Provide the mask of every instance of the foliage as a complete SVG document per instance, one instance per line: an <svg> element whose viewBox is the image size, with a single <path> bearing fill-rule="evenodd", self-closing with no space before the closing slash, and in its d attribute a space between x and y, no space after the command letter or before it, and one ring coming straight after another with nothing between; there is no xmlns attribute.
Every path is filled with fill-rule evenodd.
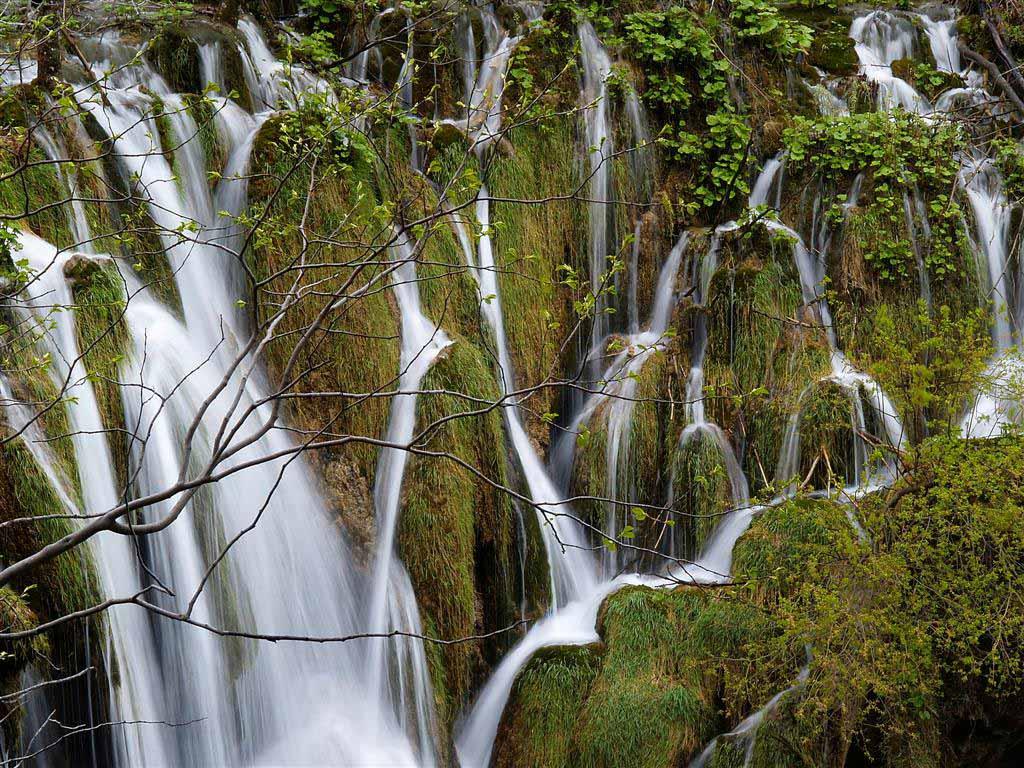
<svg viewBox="0 0 1024 768"><path fill-rule="evenodd" d="M1003 179L1005 193L1009 201L1018 203L1024 200L1024 152L1018 142L1010 138L1000 138L993 141L992 146L992 152Z"/></svg>
<svg viewBox="0 0 1024 768"><path fill-rule="evenodd" d="M839 117L797 118L783 135L790 163L797 168L810 168L825 182L834 185L861 170L867 175L865 186L870 192L866 206L871 222L861 235L861 247L865 259L885 281L899 281L909 276L914 258L905 229L904 196L918 190L926 199L931 235L921 257L932 278L942 279L954 276L960 270L963 241L963 210L953 195L959 170L958 154L966 148L961 128L951 123L931 123L905 112L888 113L872 112Z"/></svg>
<svg viewBox="0 0 1024 768"><path fill-rule="evenodd" d="M674 159L699 170L697 182L686 200L690 213L746 195L745 162L750 129L730 95L729 79L734 68L717 37L720 29L728 22L738 38L780 57L789 58L811 46L811 29L783 17L774 5L764 0L735 0L726 19L713 12L700 13L694 9L674 4L662 10L640 11L625 16L622 26L623 45L643 67L647 85L643 98L666 121L658 139Z"/></svg>
<svg viewBox="0 0 1024 768"><path fill-rule="evenodd" d="M923 301L913 311L898 314L888 304L880 304L870 317L871 326L867 345L856 358L895 401L905 416L918 416L932 434L953 434L959 432L959 418L964 406L975 392L985 388L983 380L991 347L989 331L990 318L988 312L980 307L957 316L946 304L931 312Z"/></svg>

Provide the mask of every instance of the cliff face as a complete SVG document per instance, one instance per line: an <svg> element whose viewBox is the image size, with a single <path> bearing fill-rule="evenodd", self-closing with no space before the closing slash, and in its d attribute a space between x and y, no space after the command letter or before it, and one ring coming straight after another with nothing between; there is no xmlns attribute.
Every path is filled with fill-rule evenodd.
<svg viewBox="0 0 1024 768"><path fill-rule="evenodd" d="M131 584L163 593L139 626L88 618L89 632L109 640L91 686L71 685L63 706L77 718L90 702L122 719L134 667L118 634L143 632L160 673L186 705L162 713L190 718L203 708L178 655L193 636L166 630L190 584L211 582L203 622L232 633L401 633L380 654L267 658L257 639L213 640L202 667L223 697L207 731L160 742L169 759L272 759L288 740L280 734L246 747L243 725L264 717L268 733L289 732L289 717L251 702L293 687L304 711L309 670L328 666L381 728L363 739L359 716L345 712L345 755L369 759L363 741L426 764L567 766L1012 765L1019 731L1022 658L1019 332L1022 85L1007 71L1023 38L1012 8L864 8L826 3L424 3L389 6L305 0L295 7L79 8L55 48L61 65L46 78L6 77L0 96L0 210L3 214L3 458L0 486L0 556L7 567L100 515L90 459L103 444L113 504L160 494L148 440L173 416L164 463L196 475L263 418L274 423L258 445L302 445L294 486L264 477L279 508L219 479L206 481L176 525L133 537ZM19 633L113 597L106 549L81 546L0 586L5 631ZM18 635L0 660L5 690L78 671L96 648L65 627L33 638ZM160 354L159 327L182 326L180 386L163 390L145 379ZM329 603L341 616L304 631L265 623L260 605L294 603L302 621ZM260 550L231 551L234 538L266 506L282 524ZM157 742L122 749L106 727L99 752L129 765ZM122 519L146 527L166 513L162 498L135 507ZM4 720L5 743L26 745L22 716ZM49 263L21 259L39 239L55 246ZM580 604L593 608L569 632L551 630ZM37 293L58 270L68 303ZM243 419L211 394L220 375ZM90 746L75 738L59 749L72 765ZM289 538L298 526L328 547L300 546ZM227 263L195 279L191 266Z"/></svg>

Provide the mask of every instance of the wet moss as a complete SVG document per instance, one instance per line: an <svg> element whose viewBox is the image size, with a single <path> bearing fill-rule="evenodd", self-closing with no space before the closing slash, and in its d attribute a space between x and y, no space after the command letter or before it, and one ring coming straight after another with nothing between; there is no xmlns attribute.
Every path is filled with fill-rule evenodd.
<svg viewBox="0 0 1024 768"><path fill-rule="evenodd" d="M768 508L756 518L736 544L733 554L733 577L738 582L747 582L755 602L767 602L792 593L796 587L813 574L818 574L834 560L836 552L854 543L856 535L848 517L848 511L835 502L825 499L796 498Z"/></svg>
<svg viewBox="0 0 1024 768"><path fill-rule="evenodd" d="M451 459L437 456L411 455L407 466L397 538L399 552L417 594L421 614L429 619L441 638L452 639L499 630L514 623L519 612L516 596L521 593L515 513L508 495L499 488L509 485L500 412L459 396L495 401L499 392L488 365L478 350L459 338L434 364L421 386L425 391L444 390L453 394L421 394L417 406L418 431L425 429L442 419L450 419L430 432L423 448L456 457L500 487L494 487ZM446 646L438 654L444 666L444 695L438 698L438 715L446 730L486 668L514 638L500 636L487 644L464 643Z"/></svg>
<svg viewBox="0 0 1024 768"><path fill-rule="evenodd" d="M661 590L642 587L626 587L608 597L599 612L598 627L601 645L544 649L524 669L515 682L493 755L495 765L563 766L667 768L688 763L726 725L718 711L720 686L736 667L735 656L746 639L759 628L757 612L726 594L688 588Z"/></svg>
<svg viewBox="0 0 1024 768"><path fill-rule="evenodd" d="M57 202L68 198L55 167L40 149L32 145L25 153L23 141L18 141L13 147L0 141L0 176L10 176L0 183L0 213L15 218L37 234L60 248L68 248L75 245L65 212Z"/></svg>
<svg viewBox="0 0 1024 768"><path fill-rule="evenodd" d="M675 449L672 459L672 494L669 502L675 524L672 534L676 543L675 551L682 557L695 558L724 513L733 507L734 503L727 467L718 443L708 432L701 430L685 435L683 441Z"/></svg>
<svg viewBox="0 0 1024 768"><path fill-rule="evenodd" d="M822 70L833 76L849 76L857 74L859 64L853 41L849 34L850 25L848 20L830 16L819 22L815 31L812 44L807 54L807 63Z"/></svg>
<svg viewBox="0 0 1024 768"><path fill-rule="evenodd" d="M495 768L517 768L522 765L548 768L568 768L579 764L573 750L574 733L580 713L593 682L600 670L602 649L600 645L584 646L556 646L539 650L516 678L495 742L493 764Z"/></svg>
<svg viewBox="0 0 1024 768"><path fill-rule="evenodd" d="M201 93L205 85L202 81L198 46L194 39L183 29L171 27L163 29L156 38L151 41L148 50L149 58L174 91L182 93Z"/></svg>
<svg viewBox="0 0 1024 768"><path fill-rule="evenodd" d="M293 156L280 137L283 114L267 120L256 140L250 192L256 214L269 206L265 221L246 258L259 285L254 304L257 320L264 321L274 313L283 293L292 290L297 275L296 258L305 258L299 284L313 287L287 312L265 354L271 380L279 380L300 329L307 328L323 308L326 296L341 291L346 300L338 303L310 344L303 367L308 373L292 386L297 392L348 393L312 399L298 398L291 403L290 418L299 428L380 439L385 433L389 409L389 399L378 395L394 390L399 370L399 325L386 272L389 256L381 238L389 223L376 206L376 192L367 168L360 166L344 177L336 173L319 174L311 185L309 166ZM377 447L358 440L334 452L370 481L376 467ZM309 196L309 203L305 231L320 234L305 252L294 205Z"/></svg>
<svg viewBox="0 0 1024 768"><path fill-rule="evenodd" d="M807 480L810 487L819 489L832 488L854 481L854 457L855 443L858 439L853 432L853 406L850 397L859 397L859 393L846 392L837 384L829 380L823 380L811 386L800 405L799 428L799 470L796 478L777 478L780 483L793 480L800 482Z"/></svg>
<svg viewBox="0 0 1024 768"><path fill-rule="evenodd" d="M606 648L599 675L593 684L575 733L575 750L583 766L673 766L695 756L721 725L715 707L715 691L734 653L752 628L755 613L730 599L687 588L670 591L627 587L607 599L599 615L598 629Z"/></svg>
<svg viewBox="0 0 1024 768"><path fill-rule="evenodd" d="M708 347L705 365L705 384L715 396L706 401L709 417L741 437L746 447L742 457L743 466L754 490L769 486L782 443L786 421L808 383L828 371L828 352L823 333L803 321L803 301L788 245L758 239L740 244L736 262L731 257L712 279L708 304Z"/></svg>
<svg viewBox="0 0 1024 768"><path fill-rule="evenodd" d="M585 213L578 201L546 198L568 196L575 190L577 173L574 128L570 120L559 118L544 121L538 125L513 129L508 135L516 151L510 156L496 156L483 172L492 196L504 199L491 205L491 226L494 233L494 249L511 356L519 389L540 384L562 365L560 347L574 321L570 294L560 283L559 265L567 264L579 267L585 263ZM527 400L527 411L537 415L552 411L553 391L541 389ZM530 432L543 445L547 440L546 427L533 417Z"/></svg>
<svg viewBox="0 0 1024 768"><path fill-rule="evenodd" d="M129 348L129 337L124 315L126 304L125 284L114 263L106 262L91 272L88 276L74 285L75 317L79 348L83 353L85 367L93 386L104 427L109 430L108 439L118 478L122 483L127 481L127 445L119 373Z"/></svg>

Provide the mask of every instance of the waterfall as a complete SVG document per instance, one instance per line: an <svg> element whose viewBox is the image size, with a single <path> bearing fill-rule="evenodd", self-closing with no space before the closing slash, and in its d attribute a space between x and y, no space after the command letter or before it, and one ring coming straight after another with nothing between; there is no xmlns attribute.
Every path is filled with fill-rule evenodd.
<svg viewBox="0 0 1024 768"><path fill-rule="evenodd" d="M463 222L452 216L456 233L470 271L477 283L481 314L494 337L497 354L499 387L506 406L502 408L509 439L522 471L530 498L536 510L548 560L555 606L565 604L593 590L596 578L589 548L569 507L553 482L525 428L518 403L509 394L515 392L515 375L506 337L497 268L494 259L490 221L490 200L487 186L482 184L477 194L475 213L479 234L475 250ZM491 140L501 133L500 99L507 65L517 40L501 29L492 8L486 6L479 9L486 37L481 68L477 75L468 74L465 81L476 83L467 110L467 126L480 121L474 114L485 114L473 147L479 159L484 160ZM475 50L468 48L459 51L463 61L475 58ZM472 45L472 34L458 37L463 45Z"/></svg>
<svg viewBox="0 0 1024 768"><path fill-rule="evenodd" d="M889 109L898 106L909 112L926 115L932 111L929 102L908 83L895 75L891 65L896 60L914 58L916 43L916 30L909 19L896 13L882 10L877 10L855 18L850 28L850 36L855 42L855 48L860 64L860 73L878 88L878 101L880 108Z"/></svg>
<svg viewBox="0 0 1024 768"><path fill-rule="evenodd" d="M720 426L707 420L704 399L704 362L708 344L707 317L703 312L698 312L694 321L691 350L691 366L686 384L684 408L687 424L680 435L678 446L680 452L698 437L707 437L714 443L724 464L730 487L730 497L734 510L720 521L705 547L700 568L714 577L727 578L731 568L732 544L749 524L750 493L748 483L731 444ZM705 309L712 278L716 270L723 236L737 228L736 222L727 222L714 230L707 252L699 263L694 300L698 306ZM757 194L766 193L770 185L754 184ZM676 479L672 476L669 491L670 503L675 497L674 491ZM735 538L730 533L738 527ZM776 172L780 164L771 166ZM760 198L752 196L752 201L757 202Z"/></svg>
<svg viewBox="0 0 1024 768"><path fill-rule="evenodd" d="M255 132L263 116L248 117L230 100L219 101L218 132L227 154L229 174L211 197L195 124L178 95L145 63L122 67L102 91L82 85L81 105L112 140L116 158L143 198L157 226L182 300L183 319L179 319L126 272L130 297L124 314L133 348L122 373L126 424L133 433L130 470L141 497L173 485L218 456L221 470L256 463L195 492L154 504L142 511L140 526L177 514L170 524L149 534L138 554L129 538L108 532L92 539L104 594L125 596L139 591L139 556L172 592L151 599L166 610L186 610L193 621L256 633L319 637L347 636L361 630L360 582L345 543L331 522L314 476L285 433L270 418L260 364L243 352L246 324L234 305L241 283L236 255L225 247L215 213L222 204L233 218L247 205L244 177ZM115 743L119 763L127 765L262 764L329 762L410 765L417 761L394 711L364 696L371 679L357 644L221 640L206 631L122 605L108 613L118 676L111 680L112 711L118 719L189 723L174 729L157 725L124 726ZM70 382L74 403L68 408L86 509L91 514L116 506L120 496L94 393L80 366L72 312L59 312L47 342L54 345L55 374ZM240 22L246 76L261 108L296 99L303 90L324 93L322 83L307 72L275 62L251 19ZM33 313L73 304L62 270L68 255L26 232L19 237L24 255L39 274L30 297ZM92 66L95 74L131 56L109 35L84 47L98 52ZM161 99L176 143L173 174L152 114L153 95ZM211 48L202 58L208 75L218 72L217 51ZM75 209L78 239L89 242L84 218Z"/></svg>
<svg viewBox="0 0 1024 768"><path fill-rule="evenodd" d="M595 578L589 549L570 508L563 501L562 494L557 490L524 427L518 404L513 400L503 409L509 437L523 472L531 499L536 508L550 570L555 606L564 605L588 593L594 588ZM486 187L482 187L478 196L476 214L481 231L477 256L480 296L493 298L481 302L481 310L495 338L498 356L501 389L503 397L514 391L514 374L505 334L496 266L494 262L489 219L489 200Z"/></svg>
<svg viewBox="0 0 1024 768"><path fill-rule="evenodd" d="M1021 363L1012 348L1022 319L1019 308L1014 310L1012 278L1009 265L1009 235L1011 208L1003 191L1002 179L992 160L979 154L963 153L958 185L965 193L973 215L974 231L971 239L982 273L988 284L988 298L992 306L992 332L995 355L986 372L988 383L975 399L962 421L961 430L967 437L986 437L1000 433L1004 426L1020 419L1018 404L1009 392L1021 377ZM932 111L909 84L892 77L888 65L897 58L910 57L914 52L914 31L909 19L887 12L875 11L855 18L849 35L855 39L862 72L869 78L878 81L882 92L899 97L880 100L880 107L891 108L897 104L924 114ZM929 13L914 14L924 30L936 68L941 71L959 74L967 83L967 88L952 88L937 99L933 116L956 110L965 96L975 105L994 100L981 86L983 81L979 74L962 68L956 29L956 18L952 16L934 17ZM931 297L923 263L918 254L922 296L927 300ZM905 201L908 229L913 237L909 201ZM915 192L915 205L923 222L923 204ZM882 72L881 82L875 78Z"/></svg>
<svg viewBox="0 0 1024 768"><path fill-rule="evenodd" d="M610 236L612 232L613 194L612 188L614 147L609 118L610 107L606 81L611 73L611 63L608 54L589 21L582 21L577 25L581 48L581 65L583 72L583 98L588 172L589 260L591 290L596 296L591 345L599 345L606 336L609 327L608 312L616 309L608 302L608 289L614 289L614 284L608 284ZM595 359L590 362L596 372L599 362Z"/></svg>
<svg viewBox="0 0 1024 768"><path fill-rule="evenodd" d="M579 413L557 444L552 463L564 478L569 478L575 453L576 437L590 421L601 406L606 404L606 473L605 496L613 501L607 504L606 520L601 532L603 538L616 539L619 528L618 521L627 514L622 505L635 499L621 488L619 476L621 470L629 470L632 432L632 418L636 403L637 378L646 362L655 354L665 349L667 332L674 304L677 275L690 238L690 232L684 232L666 258L659 275L651 317L646 329L621 339L623 348L614 358L601 377L602 385L599 390L589 395ZM605 548L602 554L602 571L606 579L615 575L620 564L617 552Z"/></svg>
<svg viewBox="0 0 1024 768"><path fill-rule="evenodd" d="M1008 238L1011 208L1003 191L1002 180L992 161L987 158L963 158L960 176L960 183L965 191L973 213L976 228L974 242L983 259L989 283L989 299L992 303L993 317L993 342L997 354L1006 354L1013 342L1014 334L1013 325L1014 319L1011 302L1012 295L1008 259Z"/></svg>
<svg viewBox="0 0 1024 768"><path fill-rule="evenodd" d="M28 308L38 328L49 328L42 337L53 364L50 373L59 390L63 390L85 512L96 513L118 505L121 493L114 472L114 464L93 386L87 375L77 341L72 294L64 274L64 266L75 253L58 251L53 245L25 231L18 234L19 253L35 274L29 285ZM160 712L155 696L162 686L158 666L152 663L156 655L144 613L130 606L117 606L106 613L113 655L120 673L118 686L110 679L112 710L124 720L161 719L155 715ZM95 537L91 543L102 595L107 598L135 595L141 589L135 546L124 536L108 533ZM130 765L142 765L145 759L159 765L169 762L161 728L125 728L113 744L118 755ZM52 457L44 453L35 453L39 466L52 465ZM83 235L89 234L85 218L77 222Z"/></svg>

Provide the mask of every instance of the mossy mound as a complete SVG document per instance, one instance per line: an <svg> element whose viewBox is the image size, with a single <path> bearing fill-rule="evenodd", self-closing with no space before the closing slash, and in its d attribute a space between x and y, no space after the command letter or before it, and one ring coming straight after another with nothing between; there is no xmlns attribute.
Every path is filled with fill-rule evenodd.
<svg viewBox="0 0 1024 768"><path fill-rule="evenodd" d="M580 764L574 760L573 745L577 719L593 683L601 669L603 647L599 645L544 648L538 651L517 677L497 735L493 763L494 768L518 768L524 766L567 768Z"/></svg>
<svg viewBox="0 0 1024 768"><path fill-rule="evenodd" d="M776 478L779 484L795 481L800 483L806 480L810 488L833 488L855 480L853 474L858 437L854 433L854 399L859 398L859 392L845 389L833 381L825 379L812 385L802 399L799 408L799 459L795 478Z"/></svg>
<svg viewBox="0 0 1024 768"><path fill-rule="evenodd" d="M183 29L173 28L165 28L151 41L148 51L149 57L157 69L168 83L173 91L185 93L201 93L205 85L202 81L198 45Z"/></svg>
<svg viewBox="0 0 1024 768"><path fill-rule="evenodd" d="M813 43L807 55L807 63L834 76L851 76L857 74L859 67L854 41L849 37L849 21L831 18L823 24L825 28L816 30Z"/></svg>
<svg viewBox="0 0 1024 768"><path fill-rule="evenodd" d="M855 532L850 523L849 511L828 499L795 498L769 508L758 516L736 544L733 554L733 577L736 582L748 582L759 600L770 600L784 594L789 594L812 573L818 573L833 560L837 551L855 544Z"/></svg>
<svg viewBox="0 0 1024 768"><path fill-rule="evenodd" d="M670 507L675 525L671 534L675 543L675 551L679 556L694 559L725 512L731 509L738 500L734 499L725 458L717 439L709 431L697 430L683 435L683 439L673 454Z"/></svg>
<svg viewBox="0 0 1024 768"><path fill-rule="evenodd" d="M405 478L397 548L416 590L423 620L440 638L450 639L493 632L516 622L521 606L537 616L546 606L545 565L537 527L532 515L524 516L523 523L531 538L525 552L519 534L518 514L503 487L508 487L509 478L500 412L465 398L497 399L499 391L485 359L471 344L457 338L424 378L423 390L444 390L453 394L422 394L417 405L417 429L422 431L442 419L424 439L425 450L443 452L472 467L473 471L447 457L410 455ZM509 632L483 644L463 643L428 649L428 658L433 666L438 714L446 732L474 686L516 638ZM520 564L525 554L542 561ZM479 471L490 483L474 474Z"/></svg>
<svg viewBox="0 0 1024 768"><path fill-rule="evenodd" d="M685 765L725 726L718 712L720 686L734 664L733 655L757 625L757 612L725 595L686 587L670 591L628 586L606 599L597 622L602 645L579 648L556 648L543 651L518 676L494 750L494 765L650 767ZM551 736L534 744L538 731Z"/></svg>
<svg viewBox="0 0 1024 768"><path fill-rule="evenodd" d="M828 372L828 348L824 333L807 320L790 244L761 237L731 243L724 263L712 279L708 299L708 345L705 364L705 383L711 396L704 402L710 418L740 437L747 447L742 456L743 466L754 490L766 487L773 481L772 472L782 447L787 420L808 384Z"/></svg>

